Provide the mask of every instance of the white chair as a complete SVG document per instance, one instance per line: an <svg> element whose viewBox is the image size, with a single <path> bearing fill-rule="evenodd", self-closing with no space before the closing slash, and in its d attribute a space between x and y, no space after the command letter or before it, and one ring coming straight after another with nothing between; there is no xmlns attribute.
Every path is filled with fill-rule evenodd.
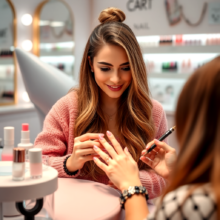
<svg viewBox="0 0 220 220"><path fill-rule="evenodd" d="M46 115L57 100L66 95L71 88L77 86L77 82L73 80L68 76L61 71L54 67L41 61L39 58L32 54L24 51L20 49L16 48L15 52L21 72L23 80L25 87L30 99L35 106L39 116L41 126L43 126L43 122Z"/></svg>

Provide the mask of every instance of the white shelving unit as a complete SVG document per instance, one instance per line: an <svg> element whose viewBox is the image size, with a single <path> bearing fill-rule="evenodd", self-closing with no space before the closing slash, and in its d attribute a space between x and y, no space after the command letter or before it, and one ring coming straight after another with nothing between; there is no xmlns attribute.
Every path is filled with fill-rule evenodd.
<svg viewBox="0 0 220 220"><path fill-rule="evenodd" d="M152 97L160 102L163 106L166 112L171 113L175 111L177 101L180 93L184 85L187 80L195 70L207 62L211 60L220 54L220 34L200 34L196 35L182 35L182 41L181 45L177 45L175 41L177 35L170 36L173 42L166 44L160 44L160 40L164 37L162 36L158 36L136 37L139 43L142 51L144 60L146 64L148 74L148 78L149 86ZM174 70L163 70L162 65L167 63L168 64L174 63L178 67ZM209 45L210 42L216 45Z"/></svg>
<svg viewBox="0 0 220 220"><path fill-rule="evenodd" d="M211 53L220 53L220 45L209 45L205 46L201 45L183 46L180 46L165 45L161 46L157 46L153 47L142 48L142 53L145 54L161 54L176 53L180 54L187 53L197 53L202 54Z"/></svg>
<svg viewBox="0 0 220 220"><path fill-rule="evenodd" d="M64 70L60 70L62 71L68 75L69 77L73 78L74 60L75 62L74 51L74 42L60 42L54 43L44 42L40 44L40 59L44 62L52 65L58 68L59 65L63 65Z"/></svg>

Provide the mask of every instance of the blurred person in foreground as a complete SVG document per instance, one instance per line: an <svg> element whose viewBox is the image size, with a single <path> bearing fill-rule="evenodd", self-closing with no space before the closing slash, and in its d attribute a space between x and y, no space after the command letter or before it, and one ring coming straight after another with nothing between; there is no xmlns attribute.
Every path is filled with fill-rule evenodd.
<svg viewBox="0 0 220 220"><path fill-rule="evenodd" d="M176 156L176 151L165 143L154 140L147 145L147 149L154 143L158 146L147 155L140 158L143 162L149 165L152 169L165 179L169 184L161 198L154 212L149 214L145 197L141 194L134 194L126 200L124 204L126 215L126 220L142 220L145 218L149 220L168 220L215 220L220 219L220 125L220 57L218 57L197 70L195 72L186 83L181 93L179 98L175 115L176 127L176 133L180 148L178 156ZM131 186L140 186L141 184L136 163L133 159L127 148L123 150L111 132L107 132L107 135L113 144L114 148L108 144L104 138L100 141L109 153L111 157L106 165L94 156L94 161L100 168L104 170L115 186L122 191L126 190ZM106 154L94 145L94 149L105 161ZM145 150L142 153L144 156Z"/></svg>

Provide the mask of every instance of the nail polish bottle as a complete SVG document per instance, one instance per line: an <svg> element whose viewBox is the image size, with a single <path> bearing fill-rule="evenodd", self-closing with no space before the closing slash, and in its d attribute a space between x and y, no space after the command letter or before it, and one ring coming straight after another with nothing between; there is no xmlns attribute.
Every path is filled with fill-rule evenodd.
<svg viewBox="0 0 220 220"><path fill-rule="evenodd" d="M12 179L18 181L22 180L24 179L25 169L25 149L23 148L14 148L13 151L13 156L12 173Z"/></svg>
<svg viewBox="0 0 220 220"><path fill-rule="evenodd" d="M31 178L35 179L43 177L42 176L42 149L40 148L33 148L31 149L30 149L28 153L29 153L30 172Z"/></svg>
<svg viewBox="0 0 220 220"><path fill-rule="evenodd" d="M25 149L25 160L27 163L28 159L28 150L32 148L33 148L33 144L31 143L30 142L30 137L29 124L25 123L22 124L21 139L21 143L18 144L18 147L21 147Z"/></svg>
<svg viewBox="0 0 220 220"><path fill-rule="evenodd" d="M4 127L4 147L2 151L2 161L13 161L13 156L14 140L14 127Z"/></svg>

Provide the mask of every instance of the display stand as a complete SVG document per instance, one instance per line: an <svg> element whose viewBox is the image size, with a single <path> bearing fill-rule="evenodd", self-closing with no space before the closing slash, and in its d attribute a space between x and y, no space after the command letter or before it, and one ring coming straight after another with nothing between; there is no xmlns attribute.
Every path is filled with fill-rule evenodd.
<svg viewBox="0 0 220 220"><path fill-rule="evenodd" d="M16 181L12 180L12 176L0 176L0 220L3 220L3 207L2 203L5 202L12 202L14 201L21 202L25 200L36 199L40 199L55 192L57 190L58 186L58 172L53 168L48 166L47 170L44 170L42 178L36 179L32 179L30 176L29 172L25 172L25 180L21 181ZM0 163L0 167L5 167L12 166L12 162L8 161L1 161Z"/></svg>

